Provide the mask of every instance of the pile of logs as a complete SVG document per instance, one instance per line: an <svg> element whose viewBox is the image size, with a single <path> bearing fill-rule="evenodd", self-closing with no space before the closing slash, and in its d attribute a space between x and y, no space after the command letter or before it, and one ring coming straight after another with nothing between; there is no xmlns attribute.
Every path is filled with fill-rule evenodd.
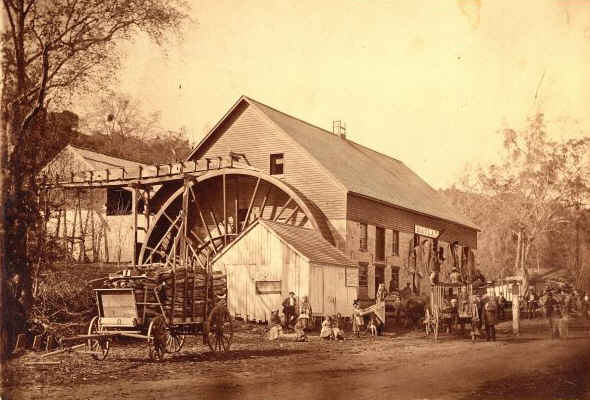
<svg viewBox="0 0 590 400"><path fill-rule="evenodd" d="M213 304L213 299L217 300L226 296L227 291L226 276L218 271L208 276L204 269L187 270L183 268L178 268L174 271L170 270L156 272L151 279L134 281L135 295L139 313L143 317L143 303L145 303L145 317L150 317L163 313L175 323L184 322L197 322L206 319L205 311L210 312Z"/></svg>

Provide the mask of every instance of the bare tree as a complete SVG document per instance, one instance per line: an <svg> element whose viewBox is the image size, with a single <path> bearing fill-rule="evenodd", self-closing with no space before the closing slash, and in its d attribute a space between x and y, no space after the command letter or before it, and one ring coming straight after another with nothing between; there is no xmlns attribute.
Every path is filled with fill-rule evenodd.
<svg viewBox="0 0 590 400"><path fill-rule="evenodd" d="M22 272L26 295L25 304L30 304L31 283L27 247L27 237L38 218L35 191L35 176L41 166L38 158L39 140L44 132L34 128L44 120L49 102L57 103L73 93L87 89L92 85L104 85L111 76L116 76L119 58L116 48L118 42L132 38L137 32L145 32L159 44L163 43L166 32L179 32L186 15L186 3L180 0L3 0L4 11L8 23L2 37L4 54L2 99L3 129L7 134L5 147L2 183L5 199L5 260L10 264L2 265L3 271L16 270Z"/></svg>

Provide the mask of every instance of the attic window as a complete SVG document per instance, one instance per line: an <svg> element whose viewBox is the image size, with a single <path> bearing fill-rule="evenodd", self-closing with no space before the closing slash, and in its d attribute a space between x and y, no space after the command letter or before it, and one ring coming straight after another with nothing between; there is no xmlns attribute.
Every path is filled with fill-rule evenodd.
<svg viewBox="0 0 590 400"><path fill-rule="evenodd" d="M283 153L278 153L276 154L271 154L270 157L270 174L273 175L280 175L284 173L284 162Z"/></svg>

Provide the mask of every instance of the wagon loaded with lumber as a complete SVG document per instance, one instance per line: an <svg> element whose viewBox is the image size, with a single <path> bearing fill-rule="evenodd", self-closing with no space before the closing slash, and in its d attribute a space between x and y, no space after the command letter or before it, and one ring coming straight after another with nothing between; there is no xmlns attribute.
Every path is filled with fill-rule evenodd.
<svg viewBox="0 0 590 400"><path fill-rule="evenodd" d="M182 242L178 234L166 262L138 265L132 270L127 270L111 276L103 281L102 287L95 289L97 300L97 314L90 323L87 334L62 339L62 344L78 341L86 341L86 352L100 360L106 359L113 337L120 336L146 340L149 357L153 360L161 360L166 353L179 352L184 343L185 335L202 335L203 341L213 352L224 352L230 349L233 337L232 321L226 305L227 291L226 277L223 273L211 270L208 263L203 266L190 256L188 246L181 246Z"/></svg>

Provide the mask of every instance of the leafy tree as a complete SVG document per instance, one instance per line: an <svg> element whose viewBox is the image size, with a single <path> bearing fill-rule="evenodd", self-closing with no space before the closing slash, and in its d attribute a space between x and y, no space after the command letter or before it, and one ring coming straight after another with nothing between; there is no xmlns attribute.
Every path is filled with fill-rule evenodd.
<svg viewBox="0 0 590 400"><path fill-rule="evenodd" d="M543 114L537 114L527 121L526 128L520 131L505 129L501 132L504 137L504 155L502 163L479 169L469 181L471 185L462 185L468 190L477 193L476 204L470 207L479 210L480 215L475 214L475 220L483 221L482 246L488 246L488 257L493 258L491 253L506 250L511 243L514 249L509 254L513 260L514 272L525 276L525 290L528 283L528 266L530 262L531 250L535 250L537 257L548 257L546 240L556 234L561 235L573 226L576 215L587 206L590 190L590 161L587 156L590 145L590 138L586 138L557 142L549 138L546 129ZM579 262L577 268L582 268Z"/></svg>
<svg viewBox="0 0 590 400"><path fill-rule="evenodd" d="M5 213L0 230L3 234L1 252L6 248L7 254L1 254L3 279L7 271L21 271L24 281L26 305L30 304L31 283L30 278L30 260L27 247L27 235L34 229L38 215L35 199L35 174L41 161L40 144L38 140L49 104L59 104L73 94L94 87L104 86L116 74L119 58L116 46L120 41L129 39L139 32L145 32L158 43L163 43L167 32L179 32L184 19L186 6L181 0L2 0L8 25L2 35L3 52L2 123L1 152L2 158L0 180ZM2 343L2 356L6 349ZM0 303L0 313L5 314ZM7 320L2 320L3 329Z"/></svg>

